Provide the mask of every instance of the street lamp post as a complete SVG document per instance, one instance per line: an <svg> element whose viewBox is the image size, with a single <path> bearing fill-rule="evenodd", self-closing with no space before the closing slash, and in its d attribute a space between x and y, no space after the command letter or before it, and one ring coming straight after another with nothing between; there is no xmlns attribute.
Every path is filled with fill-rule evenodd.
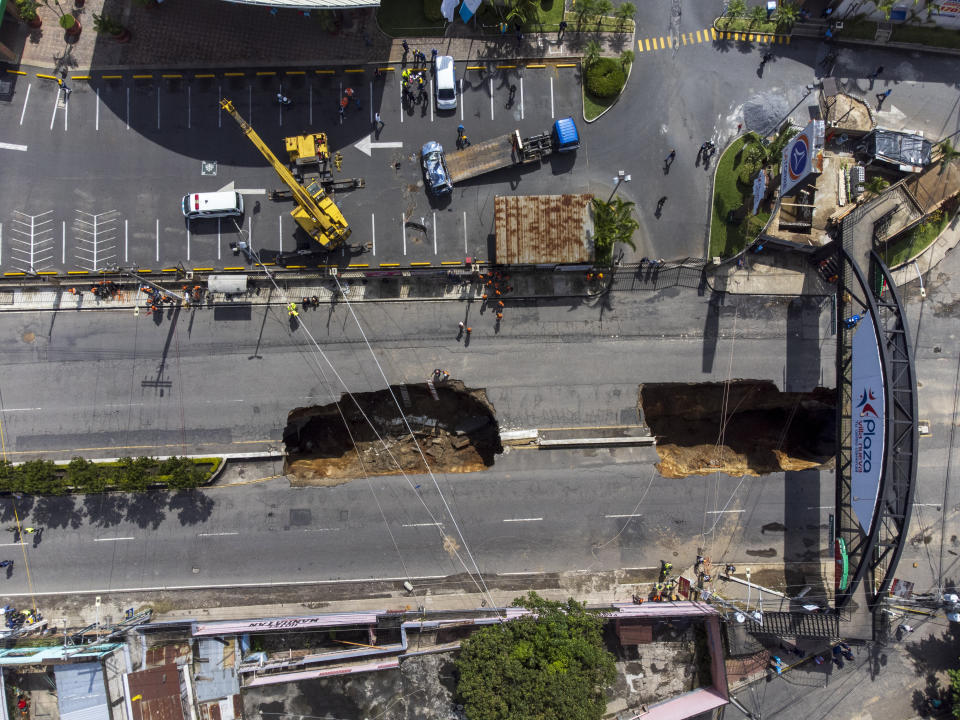
<svg viewBox="0 0 960 720"><path fill-rule="evenodd" d="M613 178L614 186L613 190L607 202L609 204L619 188L621 183L631 181L631 175L626 174L624 170L619 170L617 176Z"/></svg>

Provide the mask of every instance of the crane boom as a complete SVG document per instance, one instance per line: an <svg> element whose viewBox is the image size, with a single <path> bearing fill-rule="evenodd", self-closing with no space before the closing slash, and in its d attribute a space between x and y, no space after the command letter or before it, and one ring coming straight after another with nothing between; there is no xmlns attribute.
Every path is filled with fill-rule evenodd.
<svg viewBox="0 0 960 720"><path fill-rule="evenodd" d="M252 127L243 118L230 100L223 98L220 103L221 107L232 116L247 137L266 159L290 190L298 206L290 213L299 226L314 240L327 249L332 249L346 241L351 231L338 207L326 194L319 182L312 182L309 187L305 187L298 182L289 170L273 153Z"/></svg>

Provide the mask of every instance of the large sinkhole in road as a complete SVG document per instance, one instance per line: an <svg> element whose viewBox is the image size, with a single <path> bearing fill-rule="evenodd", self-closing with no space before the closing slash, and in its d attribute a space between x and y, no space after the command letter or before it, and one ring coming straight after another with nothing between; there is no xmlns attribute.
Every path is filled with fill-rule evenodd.
<svg viewBox="0 0 960 720"><path fill-rule="evenodd" d="M657 448L660 458L658 470L665 477L677 478L720 471L734 475L750 474L754 475L791 470L803 470L829 464L835 457L835 390L818 388L808 392L780 392L771 381L735 380L728 383L662 383L641 385L639 395L640 411L652 434L657 437Z"/></svg>
<svg viewBox="0 0 960 720"><path fill-rule="evenodd" d="M335 485L358 477L399 473L425 473L424 456L434 472L472 472L492 466L496 454L502 452L495 412L483 390L468 389L459 381L437 383L434 395L427 384L395 386L385 390L342 396L336 404L298 408L290 412L283 438L287 455L285 471L295 483L315 485Z"/></svg>

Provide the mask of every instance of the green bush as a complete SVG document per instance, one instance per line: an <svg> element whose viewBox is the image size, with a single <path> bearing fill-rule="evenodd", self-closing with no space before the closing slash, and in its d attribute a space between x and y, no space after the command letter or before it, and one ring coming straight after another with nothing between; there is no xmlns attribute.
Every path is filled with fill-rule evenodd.
<svg viewBox="0 0 960 720"><path fill-rule="evenodd" d="M597 98L611 98L617 96L622 90L626 80L626 74L622 65L618 60L611 58L600 58L591 64L586 71L586 82L588 91Z"/></svg>
<svg viewBox="0 0 960 720"><path fill-rule="evenodd" d="M441 10L442 0L423 0L423 9L424 15L430 22L437 22L444 19Z"/></svg>

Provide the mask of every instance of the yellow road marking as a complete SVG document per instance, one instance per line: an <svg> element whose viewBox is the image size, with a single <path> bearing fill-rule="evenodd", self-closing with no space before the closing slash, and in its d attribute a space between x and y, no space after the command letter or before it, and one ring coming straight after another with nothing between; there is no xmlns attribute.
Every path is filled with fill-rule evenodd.
<svg viewBox="0 0 960 720"><path fill-rule="evenodd" d="M131 77L134 79L152 79L154 75L150 74L135 74Z"/></svg>
<svg viewBox="0 0 960 720"><path fill-rule="evenodd" d="M68 276L69 275L86 275L89 273L86 271L67 271Z"/></svg>
<svg viewBox="0 0 960 720"><path fill-rule="evenodd" d="M380 267L399 267L399 263L380 263Z"/></svg>
<svg viewBox="0 0 960 720"><path fill-rule="evenodd" d="M700 30L697 30L696 33L697 42L699 43L702 42Z"/></svg>
<svg viewBox="0 0 960 720"><path fill-rule="evenodd" d="M538 68L544 68L547 66L544 64L529 64L525 67L529 69L534 68L540 69Z"/></svg>
<svg viewBox="0 0 960 720"><path fill-rule="evenodd" d="M287 70L289 71L285 71L285 75L306 75L305 71L299 70Z"/></svg>
<svg viewBox="0 0 960 720"><path fill-rule="evenodd" d="M498 65L497 64L496 69L513 69L517 67L517 65Z"/></svg>
<svg viewBox="0 0 960 720"><path fill-rule="evenodd" d="M39 271L35 274L40 275L58 275L57 271Z"/></svg>
<svg viewBox="0 0 960 720"><path fill-rule="evenodd" d="M717 34L715 29L711 27L710 30L711 35L713 40L716 40L717 38Z"/></svg>
<svg viewBox="0 0 960 720"><path fill-rule="evenodd" d="M71 79L76 81L77 80L88 80L92 79L91 76L85 75L74 75L76 76L71 76Z"/></svg>
<svg viewBox="0 0 960 720"><path fill-rule="evenodd" d="M240 72L225 72L224 75L226 77L244 77L246 73Z"/></svg>
<svg viewBox="0 0 960 720"><path fill-rule="evenodd" d="M650 49L650 41L648 37L646 40L645 38L646 50L649 51Z"/></svg>
<svg viewBox="0 0 960 720"><path fill-rule="evenodd" d="M559 68L573 68L577 67L577 63L564 63L562 64L557 64L556 67Z"/></svg>
<svg viewBox="0 0 960 720"><path fill-rule="evenodd" d="M307 266L299 265L288 265L287 264L286 269L305 269L306 267Z"/></svg>
<svg viewBox="0 0 960 720"><path fill-rule="evenodd" d="M643 52L643 41L640 39L637 40L638 50L639 52Z"/></svg>
<svg viewBox="0 0 960 720"><path fill-rule="evenodd" d="M257 71L256 74L258 76L274 76L276 75L276 71Z"/></svg>
<svg viewBox="0 0 960 720"><path fill-rule="evenodd" d="M429 266L432 264L428 262L411 262L410 265L411 267L418 266Z"/></svg>
<svg viewBox="0 0 960 720"><path fill-rule="evenodd" d="M23 276L27 273L21 272L4 272L4 276Z"/></svg>
<svg viewBox="0 0 960 720"><path fill-rule="evenodd" d="M178 268L165 268L160 271L166 273L177 272Z"/></svg>
<svg viewBox="0 0 960 720"><path fill-rule="evenodd" d="M485 70L484 66L467 66L466 70Z"/></svg>
<svg viewBox="0 0 960 720"><path fill-rule="evenodd" d="M162 78L167 79L180 79L183 77L182 74L164 74L163 73Z"/></svg>
<svg viewBox="0 0 960 720"><path fill-rule="evenodd" d="M463 263L460 261L441 261L441 265L460 265Z"/></svg>
<svg viewBox="0 0 960 720"><path fill-rule="evenodd" d="M347 69L343 71L346 73L363 73L366 71L365 70L361 68L362 69Z"/></svg>
<svg viewBox="0 0 960 720"><path fill-rule="evenodd" d="M203 268L195 268L194 267L193 272L209 272L214 270L214 268L210 267L205 267Z"/></svg>
<svg viewBox="0 0 960 720"><path fill-rule="evenodd" d="M348 267L353 268L364 268L369 267L369 264L363 263L365 264L354 264L352 263L348 265Z"/></svg>
<svg viewBox="0 0 960 720"><path fill-rule="evenodd" d="M7 69L6 72L12 74L24 76L28 74L24 71L15 70Z"/></svg>
<svg viewBox="0 0 960 720"><path fill-rule="evenodd" d="M672 49L673 45L672 37L668 36L667 39L667 46Z"/></svg>
<svg viewBox="0 0 960 720"><path fill-rule="evenodd" d="M682 44L685 45L683 46L687 45L687 38L685 33L681 35Z"/></svg>
<svg viewBox="0 0 960 720"><path fill-rule="evenodd" d="M314 70L315 74L322 75L332 75L336 72L333 70Z"/></svg>
<svg viewBox="0 0 960 720"><path fill-rule="evenodd" d="M210 73L207 73L203 74L195 74L194 77L195 79L204 78L214 78L216 74Z"/></svg>
<svg viewBox="0 0 960 720"><path fill-rule="evenodd" d="M236 271L245 270L246 268L242 266L239 266L235 267L224 267L223 269L226 271Z"/></svg>
<svg viewBox="0 0 960 720"><path fill-rule="evenodd" d="M102 74L101 79L122 79L122 75L103 75Z"/></svg>

